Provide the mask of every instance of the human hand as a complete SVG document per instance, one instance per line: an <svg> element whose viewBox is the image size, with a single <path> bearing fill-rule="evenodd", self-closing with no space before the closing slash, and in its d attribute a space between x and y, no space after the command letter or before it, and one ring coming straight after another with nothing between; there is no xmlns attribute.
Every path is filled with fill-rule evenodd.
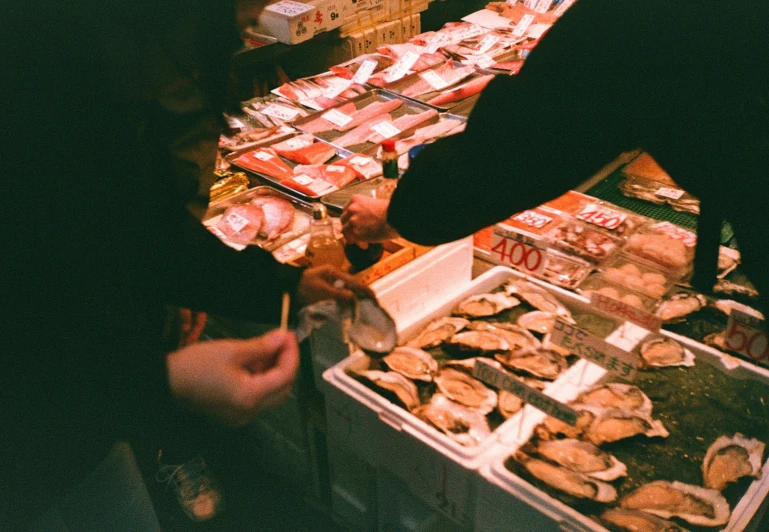
<svg viewBox="0 0 769 532"><path fill-rule="evenodd" d="M248 340L221 340L201 342L170 353L167 357L169 381L172 394L183 407L203 414L228 426L243 426L260 412L281 405L290 393L299 363L299 351L295 336L289 332L274 330L264 335Z"/></svg>
<svg viewBox="0 0 769 532"><path fill-rule="evenodd" d="M207 313L178 307L167 307L166 321L163 336L174 348L180 348L195 343L199 340L207 321Z"/></svg>
<svg viewBox="0 0 769 532"><path fill-rule="evenodd" d="M373 292L368 286L360 282L350 275L334 267L326 265L305 270L297 287L296 294L300 306L328 299L333 299L344 302L351 302L357 297L363 296L375 299Z"/></svg>
<svg viewBox="0 0 769 532"><path fill-rule="evenodd" d="M362 195L353 195L345 207L340 219L342 223L343 234L347 243L360 245L361 243L378 242L398 237L397 233L387 222L387 212L389 201Z"/></svg>

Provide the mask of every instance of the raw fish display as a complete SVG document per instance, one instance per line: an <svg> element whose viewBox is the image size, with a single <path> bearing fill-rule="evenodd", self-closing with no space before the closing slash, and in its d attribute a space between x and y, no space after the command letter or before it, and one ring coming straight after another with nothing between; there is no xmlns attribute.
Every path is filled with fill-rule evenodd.
<svg viewBox="0 0 769 532"><path fill-rule="evenodd" d="M447 62L436 69L426 71L420 76L418 80L401 91L404 96L415 98L424 94L452 86L471 75L474 71L473 67L454 67L451 62ZM436 88L425 76L426 73L435 73L446 86Z"/></svg>
<svg viewBox="0 0 769 532"><path fill-rule="evenodd" d="M260 149L242 154L236 159L235 163L243 168L277 179L282 179L293 174L293 170L284 162L280 158L275 151L269 148L260 148Z"/></svg>
<svg viewBox="0 0 769 532"><path fill-rule="evenodd" d="M285 141L284 146L275 145L271 147L280 155L296 163L308 165L324 163L336 156L336 150L331 146L322 142L313 142L310 138L310 144L294 148L290 147L290 141L295 139L289 139L289 141Z"/></svg>
<svg viewBox="0 0 769 532"><path fill-rule="evenodd" d="M452 134L458 133L464 130L465 122L455 119L446 119L425 127L417 129L410 137L396 141L396 150L398 154L406 153L411 148L415 146L437 138Z"/></svg>
<svg viewBox="0 0 769 532"><path fill-rule="evenodd" d="M338 188L342 188L356 179L356 174L352 169L346 166L335 164L325 165L327 164L316 164L314 165L300 165L294 168L294 175L307 175L313 178L317 178L322 179Z"/></svg>
<svg viewBox="0 0 769 532"><path fill-rule="evenodd" d="M260 206L252 204L238 204L230 206L226 209L216 226L226 237L229 240L236 243L245 245L254 240L259 233L265 220L265 214Z"/></svg>
<svg viewBox="0 0 769 532"><path fill-rule="evenodd" d="M358 154L354 154L346 158L338 161L335 164L351 168L359 178L366 180L382 175L382 164L370 156Z"/></svg>
<svg viewBox="0 0 769 532"><path fill-rule="evenodd" d="M315 134L333 130L339 126L324 118L322 115L308 122L306 122L297 127L306 133ZM341 113L352 117L357 111L355 104L351 102L338 107L336 110Z"/></svg>
<svg viewBox="0 0 769 532"><path fill-rule="evenodd" d="M410 129L438 115L437 111L433 109L429 109L420 113L403 115L393 121L393 126L402 132ZM372 135L367 138L367 142L378 144L385 140L385 137L375 131Z"/></svg>
<svg viewBox="0 0 769 532"><path fill-rule="evenodd" d="M344 135L334 140L333 143L341 147L346 147L365 143L369 141L369 138L377 134L370 127L382 122L393 122L392 116L388 113L385 114L380 114L369 119L354 129L348 132Z"/></svg>
<svg viewBox="0 0 769 532"><path fill-rule="evenodd" d="M392 112L397 109L402 105L403 101L398 99L382 101L374 102L352 114L352 121L342 127L334 128L343 132L349 131L365 123L371 119L377 116Z"/></svg>
<svg viewBox="0 0 769 532"><path fill-rule="evenodd" d="M267 238L268 242L274 240L290 227L293 222L295 211L294 206L287 200L273 196L264 195L254 198L250 204L261 209L264 216L262 225L258 233Z"/></svg>
<svg viewBox="0 0 769 532"><path fill-rule="evenodd" d="M427 104L439 106L458 101L480 93L494 77L494 75L488 74L472 80L460 86L436 96L427 101Z"/></svg>

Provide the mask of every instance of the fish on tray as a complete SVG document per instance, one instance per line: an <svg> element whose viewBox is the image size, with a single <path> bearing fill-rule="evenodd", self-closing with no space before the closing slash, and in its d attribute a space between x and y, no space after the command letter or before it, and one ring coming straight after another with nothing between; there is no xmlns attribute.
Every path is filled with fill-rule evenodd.
<svg viewBox="0 0 769 532"><path fill-rule="evenodd" d="M389 113L399 108L403 102L398 99L391 99L393 100L382 101L378 101L370 104L351 115L353 119L349 123L342 127L334 128L339 131L344 132L354 129L372 118L382 114Z"/></svg>
<svg viewBox="0 0 769 532"><path fill-rule="evenodd" d="M435 70L429 71L435 73L445 83L444 87L437 88L431 83L424 76L420 76L418 80L413 84L401 91L404 96L411 97L416 97L457 84L464 79L468 77L475 71L473 67L454 67L449 60Z"/></svg>
<svg viewBox="0 0 769 532"><path fill-rule="evenodd" d="M346 166L352 169L360 179L367 180L382 175L382 164L370 156L358 154L354 154L335 163L337 165Z"/></svg>
<svg viewBox="0 0 769 532"><path fill-rule="evenodd" d="M405 131L417 125L438 115L437 111L433 109L429 109L420 113L403 115L397 119L393 121L393 125L400 131ZM385 137L378 133L375 132L367 138L367 142L377 144L385 140Z"/></svg>
<svg viewBox="0 0 769 532"><path fill-rule="evenodd" d="M236 243L245 245L253 241L257 236L264 222L265 218L264 212L260 206L248 203L246 204L238 204L229 206L222 215L216 226L226 237L229 240Z"/></svg>
<svg viewBox="0 0 769 532"><path fill-rule="evenodd" d="M331 146L322 142L314 142L314 138L310 135L301 135L272 146L270 147L277 153L283 157L294 162L307 165L325 163L336 155L335 149Z"/></svg>
<svg viewBox="0 0 769 532"><path fill-rule="evenodd" d="M351 80L365 61L372 60L377 63L372 73L375 73L391 66L394 62L393 58L379 54L369 54L357 58L351 61L334 66L329 69L330 71L341 78Z"/></svg>
<svg viewBox="0 0 769 532"><path fill-rule="evenodd" d="M258 173L277 179L282 179L293 174L293 170L284 162L280 158L275 151L269 148L261 148L256 150L248 152L239 156L236 160L237 165L252 171Z"/></svg>
<svg viewBox="0 0 769 532"><path fill-rule="evenodd" d="M426 102L431 105L443 105L461 100L477 94L481 92L495 76L490 74L479 77L451 90L438 95Z"/></svg>
<svg viewBox="0 0 769 532"><path fill-rule="evenodd" d="M336 129L338 126L332 122L320 116L298 127L307 133L316 134ZM352 117L357 111L355 104L351 102L349 102L337 108L339 112Z"/></svg>
<svg viewBox="0 0 769 532"><path fill-rule="evenodd" d="M269 242L275 239L292 226L295 212L294 206L287 200L274 196L266 195L264 196L258 196L251 201L250 205L261 208L263 215L263 222L258 234L265 236Z"/></svg>
<svg viewBox="0 0 769 532"><path fill-rule="evenodd" d="M324 164L314 164L312 165L299 165L294 170L295 175L305 174L313 178L317 178L322 179L338 188L342 188L356 179L356 175L354 170L347 166L335 164L328 165Z"/></svg>
<svg viewBox="0 0 769 532"><path fill-rule="evenodd" d="M344 135L334 140L333 143L342 147L346 147L367 142L369 137L376 134L370 127L383 122L394 122L390 114L386 113L375 116L369 119Z"/></svg>

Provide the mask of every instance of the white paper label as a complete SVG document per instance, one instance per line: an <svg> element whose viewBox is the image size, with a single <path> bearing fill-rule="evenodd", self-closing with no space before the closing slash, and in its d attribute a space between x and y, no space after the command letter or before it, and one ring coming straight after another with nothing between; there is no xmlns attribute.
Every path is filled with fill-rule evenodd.
<svg viewBox="0 0 769 532"><path fill-rule="evenodd" d="M308 186L312 184L314 180L309 176L305 174L300 174L293 177L293 180L301 185L306 186Z"/></svg>
<svg viewBox="0 0 769 532"><path fill-rule="evenodd" d="M670 222L661 222L651 226L652 229L673 239L683 242L686 247L695 247L697 238L696 234L675 225Z"/></svg>
<svg viewBox="0 0 769 532"><path fill-rule="evenodd" d="M650 313L621 301L606 296L594 291L591 295L591 305L598 310L613 316L618 317L641 327L652 332L659 332L661 325L661 319Z"/></svg>
<svg viewBox="0 0 769 532"><path fill-rule="evenodd" d="M234 212L231 212L226 216L225 221L235 232L239 232L247 226L249 225L248 219Z"/></svg>
<svg viewBox="0 0 769 532"><path fill-rule="evenodd" d="M249 129L242 121L236 118L232 117L228 117L227 121L230 128L231 129L242 130Z"/></svg>
<svg viewBox="0 0 769 532"><path fill-rule="evenodd" d="M452 43L452 39L451 36L445 33L439 32L437 35L433 36L428 44L425 49L425 53L434 53L441 47Z"/></svg>
<svg viewBox="0 0 769 532"><path fill-rule="evenodd" d="M579 219L589 223L606 229L613 230L620 226L627 216L626 214L611 209L599 204L592 203L585 206L576 216Z"/></svg>
<svg viewBox="0 0 769 532"><path fill-rule="evenodd" d="M532 9L535 7L537 0L524 0L524 4L528 9Z"/></svg>
<svg viewBox="0 0 769 532"><path fill-rule="evenodd" d="M661 197L676 200L680 199L685 193L685 191L680 189L676 189L667 187L661 187L655 191L655 195Z"/></svg>
<svg viewBox="0 0 769 532"><path fill-rule="evenodd" d="M305 4L289 0L285 0L269 6L265 8L266 10L292 17L315 9L315 6Z"/></svg>
<svg viewBox="0 0 769 532"><path fill-rule="evenodd" d="M365 84L368 80L374 71L378 63L374 60L368 59L363 62L358 69L352 79L353 83L361 84Z"/></svg>
<svg viewBox="0 0 769 532"><path fill-rule="evenodd" d="M264 161L268 161L274 158L274 155L264 151L258 151L254 153L254 157L257 159Z"/></svg>
<svg viewBox="0 0 769 532"><path fill-rule="evenodd" d="M300 110L291 108L276 104L270 104L260 112L266 115L276 118L282 121L289 121L294 120L297 116L301 114Z"/></svg>
<svg viewBox="0 0 769 532"><path fill-rule="evenodd" d="M543 228L553 220L553 218L537 212L535 211L527 210L515 215L512 219L534 228L539 229Z"/></svg>
<svg viewBox="0 0 769 532"><path fill-rule="evenodd" d="M639 358L584 331L557 318L550 337L550 341L576 355L628 380L632 380L639 365Z"/></svg>
<svg viewBox="0 0 769 532"><path fill-rule="evenodd" d="M349 163L356 166L364 166L372 162L374 160L370 158L362 156L356 156L349 160Z"/></svg>
<svg viewBox="0 0 769 532"><path fill-rule="evenodd" d="M419 58L419 54L410 51L405 53L391 69L385 79L386 83L390 83L403 77L414 65Z"/></svg>
<svg viewBox="0 0 769 532"><path fill-rule="evenodd" d="M346 167L338 165L328 165L326 169L328 173L329 172L341 173L346 171Z"/></svg>
<svg viewBox="0 0 769 532"><path fill-rule="evenodd" d="M290 150L294 150L304 148L312 145L313 141L312 140L297 138L293 138L295 139L290 139L285 142L285 146Z"/></svg>
<svg viewBox="0 0 769 532"><path fill-rule="evenodd" d="M740 311L733 308L729 315L729 319L725 335L725 347L730 351L746 356L751 360L765 366L769 365L769 345L764 320Z"/></svg>
<svg viewBox="0 0 769 532"><path fill-rule="evenodd" d="M492 67L497 61L489 55L482 55L477 57L475 61L475 65L476 65L480 68L484 68L484 69Z"/></svg>
<svg viewBox="0 0 769 532"><path fill-rule="evenodd" d="M420 74L421 78L425 80L429 84L437 91L446 88L449 84L436 72L432 70Z"/></svg>
<svg viewBox="0 0 769 532"><path fill-rule="evenodd" d="M547 245L545 241L495 226L492 237L491 248L491 256L494 261L500 264L505 265L535 276L541 275L545 267L547 255Z"/></svg>
<svg viewBox="0 0 769 532"><path fill-rule="evenodd" d="M477 50L478 54L484 54L490 50L500 39L499 37L489 34L484 37L479 44Z"/></svg>
<svg viewBox="0 0 769 532"><path fill-rule="evenodd" d="M530 14L527 14L522 17L520 21L515 27L512 33L514 36L519 37L523 36L528 28L534 20L535 16Z"/></svg>
<svg viewBox="0 0 769 532"><path fill-rule="evenodd" d="M547 12L550 8L553 2L553 0L539 0L536 5L534 9L535 12L539 13L543 13Z"/></svg>
<svg viewBox="0 0 769 532"><path fill-rule="evenodd" d="M468 28L455 32L452 36L452 41L457 42L461 42L465 40L470 39L482 35L488 31L488 30L484 28L477 24L474 24Z"/></svg>
<svg viewBox="0 0 769 532"><path fill-rule="evenodd" d="M370 129L374 131L386 139L399 135L402 132L390 122L384 121L373 125Z"/></svg>
<svg viewBox="0 0 769 532"><path fill-rule="evenodd" d="M554 16L559 17L573 4L575 0L565 0L562 4L557 7L554 12Z"/></svg>
<svg viewBox="0 0 769 532"><path fill-rule="evenodd" d="M343 127L350 123L354 119L336 109L332 109L323 114L322 117L338 127Z"/></svg>

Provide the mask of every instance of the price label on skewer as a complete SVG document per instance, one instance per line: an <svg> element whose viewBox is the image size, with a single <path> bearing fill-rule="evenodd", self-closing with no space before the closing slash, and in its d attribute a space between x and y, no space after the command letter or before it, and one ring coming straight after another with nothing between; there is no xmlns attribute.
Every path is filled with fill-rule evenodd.
<svg viewBox="0 0 769 532"><path fill-rule="evenodd" d="M491 250L492 258L502 265L508 265L520 271L536 276L541 275L544 270L547 254L547 243L543 239L539 239L510 230L504 229L496 226L492 235Z"/></svg>
<svg viewBox="0 0 769 532"><path fill-rule="evenodd" d="M353 83L361 84L365 84L373 73L377 65L377 61L370 59L363 61L363 62L358 69L352 79Z"/></svg>
<svg viewBox="0 0 769 532"><path fill-rule="evenodd" d="M386 139L399 135L402 132L390 122L383 121L373 125L370 129L374 131Z"/></svg>
<svg viewBox="0 0 769 532"><path fill-rule="evenodd" d="M526 210L513 216L512 220L518 221L524 224L537 229L541 229L543 228L553 221L553 218L531 210Z"/></svg>
<svg viewBox="0 0 769 532"><path fill-rule="evenodd" d="M522 37L526 32L536 16L529 14L522 16L520 21L513 30L512 35L516 37Z"/></svg>
<svg viewBox="0 0 769 532"><path fill-rule="evenodd" d="M449 85L437 72L431 70L420 74L421 78L423 79L431 86L437 91L439 91L445 88Z"/></svg>
<svg viewBox="0 0 769 532"><path fill-rule="evenodd" d="M336 109L332 109L323 114L322 117L326 120L339 127L344 127L351 122L353 118L343 113Z"/></svg>
<svg viewBox="0 0 769 532"><path fill-rule="evenodd" d="M651 226L652 229L673 239L681 241L688 247L694 247L696 244L696 234L686 230L676 225L669 222L661 222Z"/></svg>
<svg viewBox="0 0 769 532"><path fill-rule="evenodd" d="M297 116L301 114L301 111L297 109L293 109L282 105L274 104L270 104L262 110L262 114L276 118L279 120L286 122L294 120Z"/></svg>
<svg viewBox="0 0 769 532"><path fill-rule="evenodd" d="M574 409L539 391L520 380L482 360L476 360L472 376L485 383L514 394L524 402L572 426L576 425L578 414Z"/></svg>
<svg viewBox="0 0 769 532"><path fill-rule="evenodd" d="M390 71L385 78L386 83L390 83L402 78L414 65L420 56L416 53L412 51L408 51L402 56L395 65L392 66Z"/></svg>
<svg viewBox="0 0 769 532"><path fill-rule="evenodd" d="M769 342L767 336L765 321L755 316L734 309L730 312L725 337L725 346L728 350L744 356L755 362L769 367Z"/></svg>
<svg viewBox="0 0 769 532"><path fill-rule="evenodd" d="M596 203L592 203L585 206L576 216L579 219L589 223L606 229L613 230L620 226L627 217L627 215Z"/></svg>
<svg viewBox="0 0 769 532"><path fill-rule="evenodd" d="M638 357L600 339L575 326L569 324L557 317L555 324L551 332L550 341L554 344L564 348L573 354L585 359L627 380L632 381L635 375L640 362Z"/></svg>

